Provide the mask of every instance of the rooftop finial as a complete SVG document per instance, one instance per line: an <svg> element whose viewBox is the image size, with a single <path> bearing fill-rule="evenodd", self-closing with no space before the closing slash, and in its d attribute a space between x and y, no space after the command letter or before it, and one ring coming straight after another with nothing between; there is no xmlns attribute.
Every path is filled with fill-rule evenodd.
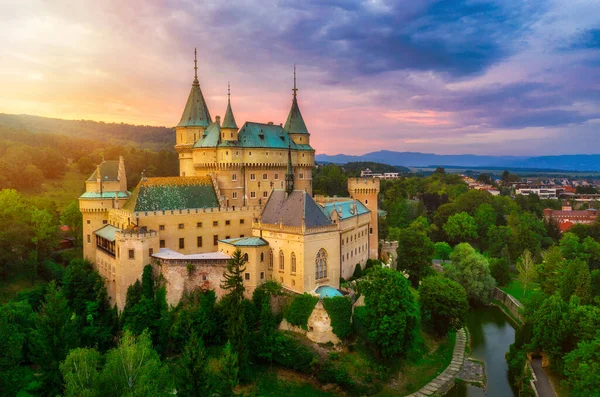
<svg viewBox="0 0 600 397"><path fill-rule="evenodd" d="M197 50L195 47L194 52L194 69L195 71L194 82L198 82L197 73Z"/></svg>
<svg viewBox="0 0 600 397"><path fill-rule="evenodd" d="M228 97L228 102L230 102L230 94L231 96L230 89L230 83L228 80L228 95L227 93Z"/></svg>
<svg viewBox="0 0 600 397"><path fill-rule="evenodd" d="M294 62L294 87L292 91L293 91L293 96L295 100L297 93L298 89L296 87L296 65Z"/></svg>

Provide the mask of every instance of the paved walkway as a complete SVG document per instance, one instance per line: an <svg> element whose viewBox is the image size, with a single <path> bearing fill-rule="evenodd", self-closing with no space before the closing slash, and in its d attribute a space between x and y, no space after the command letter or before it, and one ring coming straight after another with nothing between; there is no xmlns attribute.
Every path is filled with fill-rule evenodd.
<svg viewBox="0 0 600 397"><path fill-rule="evenodd" d="M454 380L461 369L463 364L467 337L464 328L456 332L456 342L453 354L453 358L449 366L439 375L432 381L416 392L406 397L422 397L435 395L439 390L441 388L449 382L454 382Z"/></svg>
<svg viewBox="0 0 600 397"><path fill-rule="evenodd" d="M537 379L535 382L535 386L537 390L539 397L556 397L556 394L555 394L548 377L542 366L542 358L532 358L531 365Z"/></svg>

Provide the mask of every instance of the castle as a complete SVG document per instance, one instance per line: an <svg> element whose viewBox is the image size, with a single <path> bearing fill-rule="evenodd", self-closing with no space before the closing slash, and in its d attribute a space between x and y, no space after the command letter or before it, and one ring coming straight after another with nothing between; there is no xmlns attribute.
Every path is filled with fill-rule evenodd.
<svg viewBox="0 0 600 397"><path fill-rule="evenodd" d="M295 71L292 103L286 124L247 122L239 128L234 117L229 90L227 107L223 121L217 115L213 121L199 84L195 58L193 83L180 121L175 128L180 173L178 177L143 177L133 191L129 193L124 161L102 161L86 182L86 191L78 198L83 217L83 233L84 257L91 261L104 279L112 302L121 310L125 304L127 288L141 277L144 266L151 263L164 278L167 289L167 302L176 305L185 290L198 288L215 290L219 297L225 294L220 285L228 261L235 250L240 249L246 261L244 280L247 295L266 280L275 280L288 290L300 293L317 291L320 286L339 288L340 277L350 278L357 263L364 265L367 259L377 257L378 245L377 219L379 179L350 178L348 184L349 198L312 197L312 173L315 163L315 152L310 143L310 136L298 104Z"/></svg>

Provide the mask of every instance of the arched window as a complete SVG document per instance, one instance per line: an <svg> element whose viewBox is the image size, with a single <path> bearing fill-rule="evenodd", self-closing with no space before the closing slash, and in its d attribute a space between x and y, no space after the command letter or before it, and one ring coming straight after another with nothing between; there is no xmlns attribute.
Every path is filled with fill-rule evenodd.
<svg viewBox="0 0 600 397"><path fill-rule="evenodd" d="M295 253L292 253L291 256L291 272L294 273L296 272L296 258Z"/></svg>
<svg viewBox="0 0 600 397"><path fill-rule="evenodd" d="M269 268L272 269L273 267L274 258L274 254L272 249L270 249L269 262Z"/></svg>
<svg viewBox="0 0 600 397"><path fill-rule="evenodd" d="M248 255L246 252L243 256L244 261L247 262L248 260Z"/></svg>
<svg viewBox="0 0 600 397"><path fill-rule="evenodd" d="M316 256L315 265L315 278L318 279L322 279L327 277L327 253L324 249L320 249L317 254Z"/></svg>
<svg viewBox="0 0 600 397"><path fill-rule="evenodd" d="M279 253L279 270L284 270L284 255L283 251L280 250Z"/></svg>

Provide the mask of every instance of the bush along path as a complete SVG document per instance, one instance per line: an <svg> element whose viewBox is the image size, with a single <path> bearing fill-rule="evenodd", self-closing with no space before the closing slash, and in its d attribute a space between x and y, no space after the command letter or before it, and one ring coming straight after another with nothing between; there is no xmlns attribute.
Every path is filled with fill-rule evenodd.
<svg viewBox="0 0 600 397"><path fill-rule="evenodd" d="M456 341L453 353L453 357L449 366L439 375L432 381L416 392L405 397L415 397L436 396L445 394L452 386L458 374L461 370L464 362L464 358L467 339L467 335L464 328L463 328L456 332Z"/></svg>

